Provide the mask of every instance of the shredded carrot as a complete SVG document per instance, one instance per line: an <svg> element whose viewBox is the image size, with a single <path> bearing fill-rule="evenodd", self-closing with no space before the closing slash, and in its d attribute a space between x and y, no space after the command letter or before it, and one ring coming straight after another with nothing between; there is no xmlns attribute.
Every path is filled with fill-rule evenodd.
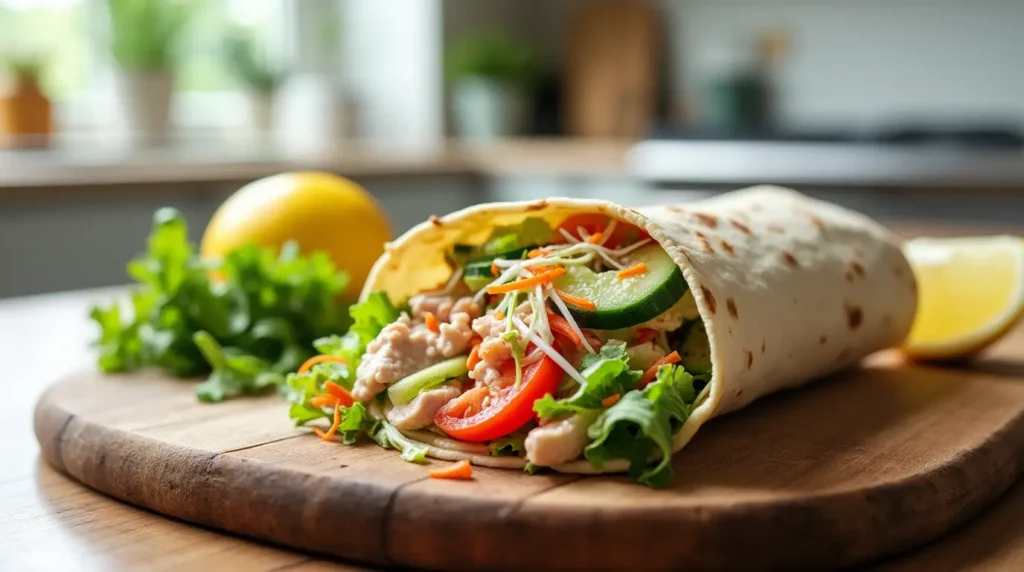
<svg viewBox="0 0 1024 572"><path fill-rule="evenodd" d="M562 300L571 305L588 310L594 310L596 307L596 303L588 299L571 295L561 289L555 288L555 292Z"/></svg>
<svg viewBox="0 0 1024 572"><path fill-rule="evenodd" d="M506 316L505 315L504 313L500 311L496 311L495 314L495 318L499 320L504 320Z"/></svg>
<svg viewBox="0 0 1024 572"><path fill-rule="evenodd" d="M467 359L466 366L468 370L472 370L481 360L479 356L479 349L480 345L478 344L473 346Z"/></svg>
<svg viewBox="0 0 1024 572"><path fill-rule="evenodd" d="M334 412L332 426L325 432L318 427L313 427L314 433L324 441L331 441L334 435L337 431L340 425L341 419L340 404L334 404Z"/></svg>
<svg viewBox="0 0 1024 572"><path fill-rule="evenodd" d="M602 407L608 408L616 404L621 398L621 394L617 393L608 397L601 401Z"/></svg>
<svg viewBox="0 0 1024 572"><path fill-rule="evenodd" d="M322 394L313 398L310 402L312 406L317 408L332 407L339 403L339 399L337 396L329 394Z"/></svg>
<svg viewBox="0 0 1024 572"><path fill-rule="evenodd" d="M332 381L326 381L323 388L331 395L337 398L339 403L343 406L348 407L353 406L354 400L350 393L343 387Z"/></svg>
<svg viewBox="0 0 1024 572"><path fill-rule="evenodd" d="M656 377L658 369L662 366L668 364L673 364L679 362L681 358L677 351L673 351L673 352L660 359L645 372L639 381L636 389L642 389Z"/></svg>
<svg viewBox="0 0 1024 572"><path fill-rule="evenodd" d="M487 293L492 294L501 294L516 291L526 290L540 284L545 284L565 274L565 268L554 268L554 269L520 280L504 284L493 286L487 288Z"/></svg>
<svg viewBox="0 0 1024 572"><path fill-rule="evenodd" d="M442 468L435 469L428 471L428 475L432 478L441 479L464 480L472 480L472 466L468 460L463 460Z"/></svg>
<svg viewBox="0 0 1024 572"><path fill-rule="evenodd" d="M475 406L476 411L482 410L482 402L489 392L487 386L483 385L478 385L466 391L456 399L452 401L450 406L446 406L449 414L455 417L467 417Z"/></svg>
<svg viewBox="0 0 1024 572"><path fill-rule="evenodd" d="M657 335L657 331L649 328L643 328L638 330L637 334L632 341L630 345L633 346L640 345L648 342L652 340Z"/></svg>
<svg viewBox="0 0 1024 572"><path fill-rule="evenodd" d="M579 336L573 329L565 318L549 311L548 314L548 322L551 329L554 333L560 334L568 339L578 347L583 344Z"/></svg>
<svg viewBox="0 0 1024 572"><path fill-rule="evenodd" d="M542 248L537 248L528 252L527 257L531 259L539 257L544 255L544 252Z"/></svg>
<svg viewBox="0 0 1024 572"><path fill-rule="evenodd" d="M320 363L331 362L340 363L348 365L348 361L344 358L337 356L322 354L310 358L303 363L298 370L298 374L305 374L315 365Z"/></svg>
<svg viewBox="0 0 1024 572"><path fill-rule="evenodd" d="M641 275L647 272L647 267L645 263L638 263L617 273L617 277L619 280L635 276Z"/></svg>
<svg viewBox="0 0 1024 572"><path fill-rule="evenodd" d="M500 274L499 270L495 262L492 261L492 263L490 267L492 277L498 277Z"/></svg>
<svg viewBox="0 0 1024 572"><path fill-rule="evenodd" d="M437 318L433 313L429 312L425 312L424 315L425 324L427 329L435 333L440 333L440 324Z"/></svg>
<svg viewBox="0 0 1024 572"><path fill-rule="evenodd" d="M602 232L596 232L588 237L587 242L594 244L598 244L603 238Z"/></svg>

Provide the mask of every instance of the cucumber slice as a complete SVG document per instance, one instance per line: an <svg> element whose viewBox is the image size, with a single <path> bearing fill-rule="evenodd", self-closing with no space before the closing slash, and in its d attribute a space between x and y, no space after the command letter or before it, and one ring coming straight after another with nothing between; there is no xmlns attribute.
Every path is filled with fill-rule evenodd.
<svg viewBox="0 0 1024 572"><path fill-rule="evenodd" d="M709 342L704 323L701 319L696 319L689 324L685 334L677 348L679 354L681 358L680 364L688 372L693 374L710 373L712 369L711 354Z"/></svg>
<svg viewBox="0 0 1024 572"><path fill-rule="evenodd" d="M555 281L557 287L571 295L588 299L596 303L596 309L586 310L569 305L569 310L581 327L604 330L611 330L630 327L651 320L673 307L687 292L688 286L678 266L658 244L652 244L635 251L631 256L633 262L646 264L648 271L641 275L620 280L615 270L596 273L584 266L569 266L566 274Z"/></svg>
<svg viewBox="0 0 1024 572"><path fill-rule="evenodd" d="M529 246L514 249L500 254L491 255L469 261L464 267L463 279L467 286L473 291L477 291L484 287L496 278L491 271L491 265L494 259L498 258L507 259L521 259L524 255L535 247L533 246Z"/></svg>
<svg viewBox="0 0 1024 572"><path fill-rule="evenodd" d="M428 367L406 377L391 385L387 390L388 396L393 404L400 405L409 403L421 392L441 385L447 381L460 377L468 372L466 365L467 356L460 356L451 358Z"/></svg>

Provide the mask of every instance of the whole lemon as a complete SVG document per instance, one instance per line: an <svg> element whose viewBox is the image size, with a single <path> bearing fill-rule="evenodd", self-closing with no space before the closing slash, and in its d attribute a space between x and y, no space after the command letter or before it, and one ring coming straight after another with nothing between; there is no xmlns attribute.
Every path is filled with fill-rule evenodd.
<svg viewBox="0 0 1024 572"><path fill-rule="evenodd" d="M275 175L252 182L239 189L220 206L207 227L201 242L201 256L216 259L248 243L255 243L266 247L279 248L288 240L296 240L303 255L322 250L328 253L339 268L347 271L350 278L347 294L357 295L375 260L382 254L384 243L391 238L390 225L378 204L365 189L348 179L322 172L294 172Z"/></svg>

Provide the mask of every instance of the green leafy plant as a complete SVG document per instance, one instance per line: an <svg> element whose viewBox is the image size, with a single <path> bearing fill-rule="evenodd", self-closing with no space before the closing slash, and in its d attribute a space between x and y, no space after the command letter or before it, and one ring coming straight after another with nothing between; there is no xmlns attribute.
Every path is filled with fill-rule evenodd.
<svg viewBox="0 0 1024 572"><path fill-rule="evenodd" d="M277 89L285 77L284 73L270 64L256 39L250 31L243 29L237 29L228 36L224 43L224 55L230 70L240 82L253 91L260 93L270 93Z"/></svg>
<svg viewBox="0 0 1024 572"><path fill-rule="evenodd" d="M168 70L174 67L177 44L183 31L197 8L191 1L179 0L107 0L110 22L110 47L115 60L123 69L148 70Z"/></svg>
<svg viewBox="0 0 1024 572"><path fill-rule="evenodd" d="M6 59L6 67L9 68L13 76L21 80L38 82L44 70L44 63L42 57L19 55L21 56L8 56Z"/></svg>
<svg viewBox="0 0 1024 572"><path fill-rule="evenodd" d="M98 367L106 372L119 372L154 366L180 378L210 373L209 379L196 389L202 401L218 401L235 395L259 393L274 387L284 389L285 373L294 371L314 353L313 341L349 327L348 304L340 298L348 282L346 273L337 271L327 253L319 252L302 257L292 242L278 252L249 245L228 254L223 261L210 263L201 259L188 239L185 218L175 209L162 209L154 215L154 225L146 251L128 264L128 273L139 283L132 294L129 313L118 304L93 308L91 317L100 327Z"/></svg>
<svg viewBox="0 0 1024 572"><path fill-rule="evenodd" d="M481 34L463 38L455 43L446 53L446 69L449 80L456 81L469 77L480 77L511 84L529 84L536 81L541 71L540 61L535 51L526 43L498 34Z"/></svg>

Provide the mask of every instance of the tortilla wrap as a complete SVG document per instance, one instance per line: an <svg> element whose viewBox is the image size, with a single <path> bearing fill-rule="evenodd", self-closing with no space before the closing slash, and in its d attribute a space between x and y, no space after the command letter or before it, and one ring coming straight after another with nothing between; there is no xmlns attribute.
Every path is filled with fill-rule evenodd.
<svg viewBox="0 0 1024 572"><path fill-rule="evenodd" d="M385 246L385 252L370 272L360 299L381 290L397 302L444 283L452 274L444 255L454 243L481 243L496 225L514 225L529 216L542 217L554 226L571 214L600 213L638 226L650 234L678 264L692 292L710 341L713 375L689 418L673 437L673 453L681 449L707 420L743 407L762 396L817 379L854 364L872 352L898 344L908 335L916 311L917 293L913 273L894 236L881 225L862 215L781 187L759 186L688 204L654 206L635 209L604 201L558 198L537 201L482 204L424 222ZM429 455L448 460L467 459L476 464L512 468L524 466L524 459L481 456L429 447ZM553 468L574 473L622 472L629 464L619 458L598 471L583 459Z"/></svg>

